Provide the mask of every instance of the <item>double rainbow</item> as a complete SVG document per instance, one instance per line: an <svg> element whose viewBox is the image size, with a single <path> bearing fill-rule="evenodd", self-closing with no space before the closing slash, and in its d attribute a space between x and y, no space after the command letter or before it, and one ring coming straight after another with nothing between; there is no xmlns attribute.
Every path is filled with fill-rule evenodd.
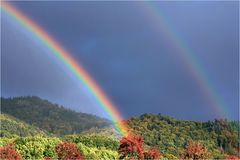
<svg viewBox="0 0 240 160"><path fill-rule="evenodd" d="M67 66L69 70L70 70L95 98L101 107L109 116L114 123L116 129L123 135L127 134L127 130L125 125L121 123L116 123L122 121L123 119L120 114L117 110L115 106L104 93L98 84L94 81L83 67L73 58L69 52L64 49L64 48L36 23L14 7L14 6L6 2L2 2L1 7L4 11L30 32L32 36L42 42L46 47L50 49L52 54L53 54L62 62ZM143 8L146 12L147 18L153 20L157 26L158 30L162 33L164 33L167 39L178 52L179 56L183 59L185 64L199 86L198 87L202 92L205 96L209 103L215 110L219 115L230 118L232 113L230 113L230 108L226 104L223 99L217 91L209 77L206 70L201 64L198 59L193 52L184 42L176 32L173 27L167 21L165 17L155 3L146 1L141 4L143 4Z"/></svg>
<svg viewBox="0 0 240 160"><path fill-rule="evenodd" d="M117 108L110 100L106 95L101 88L93 79L83 67L73 58L69 52L64 49L61 45L42 28L35 22L29 18L16 8L14 6L7 2L1 2L1 9L6 13L9 15L20 24L28 31L32 34L32 36L46 46L51 52L53 54L63 63L68 67L68 68L78 79L95 98L101 108L107 113L114 125L117 131L122 135L126 135L127 131L125 126L122 122L123 119L117 109Z"/></svg>

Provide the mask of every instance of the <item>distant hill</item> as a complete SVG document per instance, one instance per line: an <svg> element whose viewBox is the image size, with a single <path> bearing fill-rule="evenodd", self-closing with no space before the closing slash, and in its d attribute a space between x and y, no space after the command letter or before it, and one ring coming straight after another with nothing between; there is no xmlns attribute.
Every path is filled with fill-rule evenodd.
<svg viewBox="0 0 240 160"><path fill-rule="evenodd" d="M17 136L27 136L42 135L46 135L46 133L38 128L30 125L20 120L6 114L1 114L0 117L1 124L0 137L12 137L16 135Z"/></svg>
<svg viewBox="0 0 240 160"><path fill-rule="evenodd" d="M110 138L119 140L122 136L113 126L108 126L110 127L98 128L92 128L88 130L82 132L81 135L87 135L91 136L96 135L101 136L99 135L104 136L106 136Z"/></svg>
<svg viewBox="0 0 240 160"><path fill-rule="evenodd" d="M48 101L35 96L29 97L2 98L1 99L1 112L12 116L26 123L39 128L40 129L59 136L69 134L80 133L83 131L93 128L101 128L105 127L110 126L110 122L108 120L92 115L84 113L77 112L52 103Z"/></svg>
<svg viewBox="0 0 240 160"><path fill-rule="evenodd" d="M143 136L144 138L145 145L150 146L158 146L163 154L169 154L174 155L179 157L182 151L186 144L190 140L199 141L203 143L212 153L217 155L221 152L226 153L231 155L235 155L239 153L239 141L240 143L239 134L239 122L237 121L230 122L226 120L219 120L204 122L187 121L179 120L159 114L158 115L150 114L145 114L138 117L129 118L128 123L129 127L133 132Z"/></svg>

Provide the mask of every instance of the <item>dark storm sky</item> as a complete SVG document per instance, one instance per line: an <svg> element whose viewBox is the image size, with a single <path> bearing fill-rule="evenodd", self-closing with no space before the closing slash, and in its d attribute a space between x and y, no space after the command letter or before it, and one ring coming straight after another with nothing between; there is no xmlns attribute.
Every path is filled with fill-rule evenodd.
<svg viewBox="0 0 240 160"><path fill-rule="evenodd" d="M100 85L110 98L117 106L121 114L125 117L139 115L145 113L160 113L182 119L205 120L224 117L215 111L205 94L201 90L196 80L179 56L172 43L168 39L161 28L157 28L158 20L156 15L152 16L146 9L147 2L14 2L13 4L41 26L66 48L87 70ZM214 86L214 90L225 103L224 110L230 112L230 119L238 119L238 112L239 53L239 24L238 17L239 6L237 2L152 2L156 12L161 14L172 28L178 34L200 63ZM91 113L106 117L107 116L97 105L93 98L67 69L60 62L55 60L46 48L32 37L28 32L3 12L1 19L1 86L2 96L8 97L13 96L36 95L79 111Z"/></svg>

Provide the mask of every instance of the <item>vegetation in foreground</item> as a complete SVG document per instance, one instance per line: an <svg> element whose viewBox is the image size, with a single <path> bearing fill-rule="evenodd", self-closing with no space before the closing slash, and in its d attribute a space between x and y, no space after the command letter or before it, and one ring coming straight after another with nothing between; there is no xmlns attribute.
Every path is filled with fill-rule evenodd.
<svg viewBox="0 0 240 160"><path fill-rule="evenodd" d="M186 121L178 120L162 115L145 114L141 116L131 118L125 122L128 126L129 131L129 135L125 137L121 137L112 129L110 125L103 127L99 124L109 123L106 120L96 117L90 129L84 126L85 121L77 121L82 118L79 113L72 111L64 115L64 119L68 121L62 124L57 117L61 115L63 110L66 111L66 109L55 106L49 102L36 97L18 98L9 99L2 104L0 108L5 108L1 114L0 155L0 159L163 159L161 160L170 159L239 159L239 122L235 121L230 122L226 120L217 120L205 122ZM41 109L37 109L40 113L35 120L31 113L36 116L36 108L41 107ZM50 129L42 129L43 126L51 126ZM75 125L75 131L78 131L76 135L70 128L74 128ZM25 115L19 115L15 116L15 111ZM36 123L35 122L42 118L46 120ZM75 124L68 128L65 126L72 123ZM41 106L45 103L51 106L46 107ZM6 106L10 106L11 110L8 110ZM55 115L52 117L44 114ZM29 114L30 120L26 119ZM65 135L70 132L72 135ZM78 115L77 118L72 115ZM22 112L19 108L23 108ZM65 133L64 129L68 130ZM52 125L58 125L53 127Z"/></svg>
<svg viewBox="0 0 240 160"><path fill-rule="evenodd" d="M228 160L233 159L237 160L238 159L237 155L229 155L219 152L219 155L212 154L210 150L202 143L198 141L189 141L183 149L181 154L179 157L172 154L162 154L158 147L149 146L145 146L143 137L138 135L131 135L121 138L120 141L103 136L96 136L70 135L61 138L53 137L43 137L37 136L27 137L1 138L0 145L0 159L15 159L19 160L24 159L43 159L47 160L56 159L66 160L67 159L77 160L90 159L106 159L110 160L119 159L137 159L141 160L145 159L152 160L162 159L160 160L175 159L224 159Z"/></svg>

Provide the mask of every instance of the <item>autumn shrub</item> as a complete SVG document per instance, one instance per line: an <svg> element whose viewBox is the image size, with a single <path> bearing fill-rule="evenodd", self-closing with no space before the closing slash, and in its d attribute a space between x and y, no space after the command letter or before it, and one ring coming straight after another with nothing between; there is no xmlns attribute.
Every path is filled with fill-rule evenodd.
<svg viewBox="0 0 240 160"><path fill-rule="evenodd" d="M62 142L64 143L61 143L56 146L56 150L58 157L58 159L63 160L82 160L84 159L80 152L78 150L76 144L67 142Z"/></svg>
<svg viewBox="0 0 240 160"><path fill-rule="evenodd" d="M18 152L22 155L24 159L42 159L45 157L50 157L54 159L56 159L57 155L55 151L55 146L62 141L59 140L61 139L55 138L51 138L41 137L35 136L37 137L25 137L17 138L15 141L15 147Z"/></svg>
<svg viewBox="0 0 240 160"><path fill-rule="evenodd" d="M206 147L200 143L198 142L193 141L189 141L184 152L185 153L183 153L181 158L184 159L209 159L210 155Z"/></svg>
<svg viewBox="0 0 240 160"><path fill-rule="evenodd" d="M123 137L120 141L120 146L118 150L118 151L120 155L120 159L130 158L133 159L142 159L144 158L143 149L143 137L141 136L134 135L130 135L126 137Z"/></svg>
<svg viewBox="0 0 240 160"><path fill-rule="evenodd" d="M10 145L6 145L8 146L1 147L0 150L0 159L3 160L20 160L22 159L21 155L17 153L15 149Z"/></svg>
<svg viewBox="0 0 240 160"><path fill-rule="evenodd" d="M230 155L226 156L225 160L240 160L240 157L233 155Z"/></svg>
<svg viewBox="0 0 240 160"><path fill-rule="evenodd" d="M159 151L156 147L151 148L148 152L144 152L144 160L159 160L161 155Z"/></svg>

